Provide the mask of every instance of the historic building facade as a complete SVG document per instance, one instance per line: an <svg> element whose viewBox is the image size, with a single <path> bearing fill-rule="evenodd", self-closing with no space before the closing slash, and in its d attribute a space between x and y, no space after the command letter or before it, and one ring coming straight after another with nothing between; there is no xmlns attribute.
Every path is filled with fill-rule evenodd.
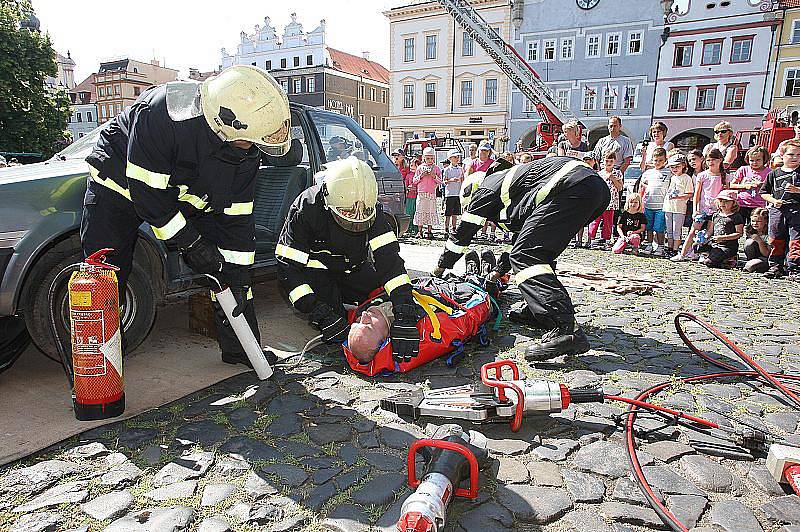
<svg viewBox="0 0 800 532"><path fill-rule="evenodd" d="M636 142L645 138L650 124L655 91L658 57L664 31L664 12L659 0L605 0L577 2L573 0L525 0L521 7L515 6L512 21L515 28L513 46L550 88L562 107L569 108L586 127L589 140L594 141L607 134L607 118L617 114L623 119L623 132ZM512 92L510 137L512 145L531 146L535 139L536 129L540 119L533 104L515 88Z"/></svg>
<svg viewBox="0 0 800 532"><path fill-rule="evenodd" d="M177 79L178 70L165 67L160 65L159 61L154 59L147 63L127 58L101 63L98 72L93 75L93 83L95 87L97 101L98 123L103 124L121 112L123 108L133 103L145 89L151 86L158 85Z"/></svg>
<svg viewBox="0 0 800 532"><path fill-rule="evenodd" d="M96 91L93 81L93 75L91 75L75 87L68 93L70 99L72 112L68 124L68 128L72 136L73 141L78 139L89 133L98 126L98 118L96 102Z"/></svg>
<svg viewBox="0 0 800 532"><path fill-rule="evenodd" d="M498 139L494 147L501 149L500 139L507 136L509 81L491 58L454 21L436 2L425 2L391 9L383 13L390 20L390 54L391 88L389 125L392 149L402 147L406 139L425 138L434 134L443 137L448 135L470 142ZM472 0L472 4L486 21L508 42L511 34L510 3L506 0Z"/></svg>
<svg viewBox="0 0 800 532"><path fill-rule="evenodd" d="M780 6L782 10L781 17L783 22L778 42L775 47L776 57L772 107L781 109L791 106L797 106L800 111L800 0L780 0Z"/></svg>

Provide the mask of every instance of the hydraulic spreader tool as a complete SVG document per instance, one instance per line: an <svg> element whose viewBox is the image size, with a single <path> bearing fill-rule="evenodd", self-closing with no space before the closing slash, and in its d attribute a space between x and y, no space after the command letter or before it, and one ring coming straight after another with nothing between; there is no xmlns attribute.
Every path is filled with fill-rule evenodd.
<svg viewBox="0 0 800 532"><path fill-rule="evenodd" d="M445 527L447 507L454 496L475 500L478 495L479 482L478 478L479 472L488 461L487 440L485 436L475 431L465 432L460 426L448 424L439 427L431 439L421 439L414 442L409 449L407 460L409 486L417 490L406 499L401 509L401 516L397 524L397 532L440 532ZM426 460L425 472L422 477L417 477L416 458L420 452ZM469 488L460 488L461 482L469 480Z"/></svg>
<svg viewBox="0 0 800 532"><path fill-rule="evenodd" d="M517 365L509 359L486 363L481 369L481 382L472 384L426 391L416 390L402 393L380 401L381 408L403 417L415 419L426 416L465 420L475 423L510 422L512 431L518 431L526 414L545 415L561 412L572 403L592 403L605 401L601 388L585 388L569 389L565 385L550 381L521 378ZM503 380L503 368L510 369L512 380Z"/></svg>

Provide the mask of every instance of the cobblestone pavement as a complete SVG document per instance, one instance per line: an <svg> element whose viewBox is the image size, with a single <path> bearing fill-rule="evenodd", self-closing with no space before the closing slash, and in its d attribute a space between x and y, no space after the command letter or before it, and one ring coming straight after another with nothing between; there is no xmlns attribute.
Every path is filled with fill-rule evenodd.
<svg viewBox="0 0 800 532"><path fill-rule="evenodd" d="M489 349L471 345L466 357L453 369L438 361L409 374L387 379L365 379L348 372L340 355L314 353L294 368L277 371L273 381L258 383L251 371L127 421L91 430L41 454L0 470L0 529L20 531L65 530L156 531L293 530L392 530L406 495L404 454L413 439L432 432L436 425L408 423L378 409L378 400L417 385L435 388L471 382L480 366L498 355L523 360L524 347L541 333L505 321ZM579 319L590 335L594 349L587 354L534 367L521 363L528 377L545 377L575 386L602 384L606 392L630 395L658 381L712 371L683 348L671 322L676 312L687 309L712 321L767 368L800 374L800 286L733 271L713 271L697 265L571 249L562 259L607 269L651 274L666 285L649 296L621 296L590 290L573 290ZM615 418L623 409L610 404L572 406L561 415L526 420L516 435L500 424L478 428L489 437L493 464L482 476L478 501L455 500L450 506L447 530L622 531L664 529L631 479ZM662 426L656 419L641 418L640 459L657 494L688 526L703 530L800 530L800 500L768 477L763 458L688 429ZM660 402L728 424L727 414L800 443L799 415L771 391L733 379L726 384L675 385L657 397ZM520 297L514 288L507 293L506 306Z"/></svg>

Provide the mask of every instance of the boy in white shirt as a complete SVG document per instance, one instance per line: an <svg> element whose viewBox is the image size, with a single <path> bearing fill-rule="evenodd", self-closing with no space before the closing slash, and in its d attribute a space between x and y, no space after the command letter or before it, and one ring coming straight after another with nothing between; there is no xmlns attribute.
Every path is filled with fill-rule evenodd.
<svg viewBox="0 0 800 532"><path fill-rule="evenodd" d="M643 251L645 253L651 252L653 255L664 254L659 248L663 246L666 221L663 206L670 173L666 166L666 151L662 148L655 148L652 159L654 167L645 171L642 175L639 192L642 196L645 217L647 221L647 245Z"/></svg>

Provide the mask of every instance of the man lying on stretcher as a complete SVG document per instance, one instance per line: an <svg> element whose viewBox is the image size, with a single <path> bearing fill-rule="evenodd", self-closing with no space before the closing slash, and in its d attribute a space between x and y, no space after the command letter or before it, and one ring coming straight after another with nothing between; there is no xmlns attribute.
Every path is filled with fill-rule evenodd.
<svg viewBox="0 0 800 532"><path fill-rule="evenodd" d="M373 294L369 300L347 314L351 325L347 342L342 346L351 369L369 375L373 375L407 371L441 356L449 355L448 364L463 351L463 345L476 336L483 337L486 333L485 323L498 315L496 299L508 280L505 276L511 268L507 253L501 254L499 263L489 250L482 254L483 264L475 251L466 255L467 272L464 276L445 279L422 277L413 280L413 294L419 317L417 328L420 333L420 345L419 354L409 361L399 362L393 359L389 333L393 319L392 304L384 292Z"/></svg>

